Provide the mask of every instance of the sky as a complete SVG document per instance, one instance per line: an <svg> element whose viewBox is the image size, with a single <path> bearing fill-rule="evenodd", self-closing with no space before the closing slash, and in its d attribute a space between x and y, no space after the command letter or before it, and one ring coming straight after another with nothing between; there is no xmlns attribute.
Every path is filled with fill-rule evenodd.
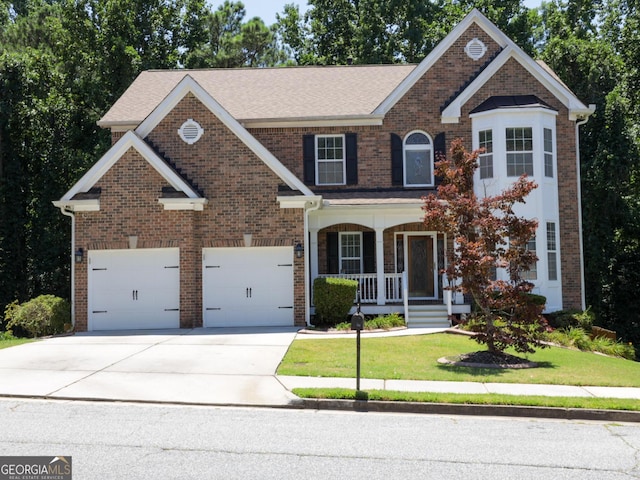
<svg viewBox="0 0 640 480"><path fill-rule="evenodd" d="M282 13L285 4L292 3L299 5L301 11L305 11L307 6L306 0L241 0L245 6L246 14L245 21L256 16L260 17L267 26L275 23L275 17L276 13ZM525 0L524 5L530 8L537 7L541 4L541 0ZM212 3L216 9L224 0L213 0Z"/></svg>

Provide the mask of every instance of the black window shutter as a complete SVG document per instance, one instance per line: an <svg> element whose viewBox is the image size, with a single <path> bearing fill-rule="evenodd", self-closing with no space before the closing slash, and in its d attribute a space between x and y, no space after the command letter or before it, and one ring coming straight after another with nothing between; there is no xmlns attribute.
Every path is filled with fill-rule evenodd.
<svg viewBox="0 0 640 480"><path fill-rule="evenodd" d="M303 161L304 183L308 185L315 185L315 135L303 135Z"/></svg>
<svg viewBox="0 0 640 480"><path fill-rule="evenodd" d="M434 141L434 163L435 163L446 158L446 140L445 133L441 132L435 136ZM441 183L441 178L435 175L435 184L438 185Z"/></svg>
<svg viewBox="0 0 640 480"><path fill-rule="evenodd" d="M353 133L345 133L346 173L346 181L347 185L354 185L358 183L358 170L357 147L357 134Z"/></svg>
<svg viewBox="0 0 640 480"><path fill-rule="evenodd" d="M363 232L363 273L376 273L376 262L375 264L376 257L375 246L376 248L375 232Z"/></svg>
<svg viewBox="0 0 640 480"><path fill-rule="evenodd" d="M391 153L392 185L403 185L403 143L401 138L398 134L391 133Z"/></svg>
<svg viewBox="0 0 640 480"><path fill-rule="evenodd" d="M326 236L327 248L327 274L339 274L339 259L338 232L327 232Z"/></svg>

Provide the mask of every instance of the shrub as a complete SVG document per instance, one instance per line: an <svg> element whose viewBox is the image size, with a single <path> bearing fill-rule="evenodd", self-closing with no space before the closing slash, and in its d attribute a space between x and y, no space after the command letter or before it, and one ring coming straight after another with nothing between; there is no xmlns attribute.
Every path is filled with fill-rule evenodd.
<svg viewBox="0 0 640 480"><path fill-rule="evenodd" d="M568 329L573 327L582 328L586 333L590 331L594 321L594 314L588 309L584 311L576 310L565 310L554 312L548 315L548 321L550 326L557 329Z"/></svg>
<svg viewBox="0 0 640 480"><path fill-rule="evenodd" d="M358 282L354 280L330 277L331 278L316 278L314 282L314 300L316 316L315 324L326 325L332 326L344 321L354 303L358 286Z"/></svg>
<svg viewBox="0 0 640 480"><path fill-rule="evenodd" d="M35 337L60 333L64 331L64 325L70 321L70 304L64 299L50 295L42 295L25 303L20 304L16 301L8 305L5 311L5 320L8 320L7 328L12 328L16 327L24 331L30 336Z"/></svg>
<svg viewBox="0 0 640 480"><path fill-rule="evenodd" d="M384 316L379 316L365 321L364 328L365 330L388 329L405 326L405 319L399 314L395 312ZM351 330L351 321L338 323L335 327L338 330Z"/></svg>

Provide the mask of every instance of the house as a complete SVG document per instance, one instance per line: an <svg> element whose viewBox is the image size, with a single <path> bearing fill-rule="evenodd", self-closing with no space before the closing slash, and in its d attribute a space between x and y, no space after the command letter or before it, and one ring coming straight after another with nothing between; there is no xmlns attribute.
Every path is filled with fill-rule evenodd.
<svg viewBox="0 0 640 480"><path fill-rule="evenodd" d="M421 197L435 191L434 160L456 138L462 138L469 149L483 147L476 185L478 194L497 192L525 172L539 183L521 213L539 220L538 232L530 243L540 260L527 277L535 284L535 292L547 296L546 311L584 307L581 226L578 130L595 108L586 106L544 65L533 60L475 9L419 65L326 66L293 68L144 71L98 123L112 132L113 146L55 205L72 218L74 319L76 330L279 325L306 325L313 314L312 281L320 275L338 275L359 279L362 308L367 313L398 311L408 316L410 325L447 323L447 314L466 311L464 299L446 296L446 280L439 274L452 241L439 232L426 231L422 224Z"/></svg>

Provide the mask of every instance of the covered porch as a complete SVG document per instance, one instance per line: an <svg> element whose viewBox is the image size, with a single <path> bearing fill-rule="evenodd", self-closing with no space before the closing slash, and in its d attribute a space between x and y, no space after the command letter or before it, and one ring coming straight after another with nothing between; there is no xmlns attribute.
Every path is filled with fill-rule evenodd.
<svg viewBox="0 0 640 480"><path fill-rule="evenodd" d="M440 272L445 266L447 239L443 233L427 231L421 221L421 204L385 206L330 205L309 215L309 263L310 285L317 277L336 277L353 279L359 282L358 299L364 313L374 315L395 312L404 315L409 326L448 326L450 315L470 310L461 302L462 298L452 298L447 289L447 281ZM311 291L311 312L313 315L313 300Z"/></svg>

